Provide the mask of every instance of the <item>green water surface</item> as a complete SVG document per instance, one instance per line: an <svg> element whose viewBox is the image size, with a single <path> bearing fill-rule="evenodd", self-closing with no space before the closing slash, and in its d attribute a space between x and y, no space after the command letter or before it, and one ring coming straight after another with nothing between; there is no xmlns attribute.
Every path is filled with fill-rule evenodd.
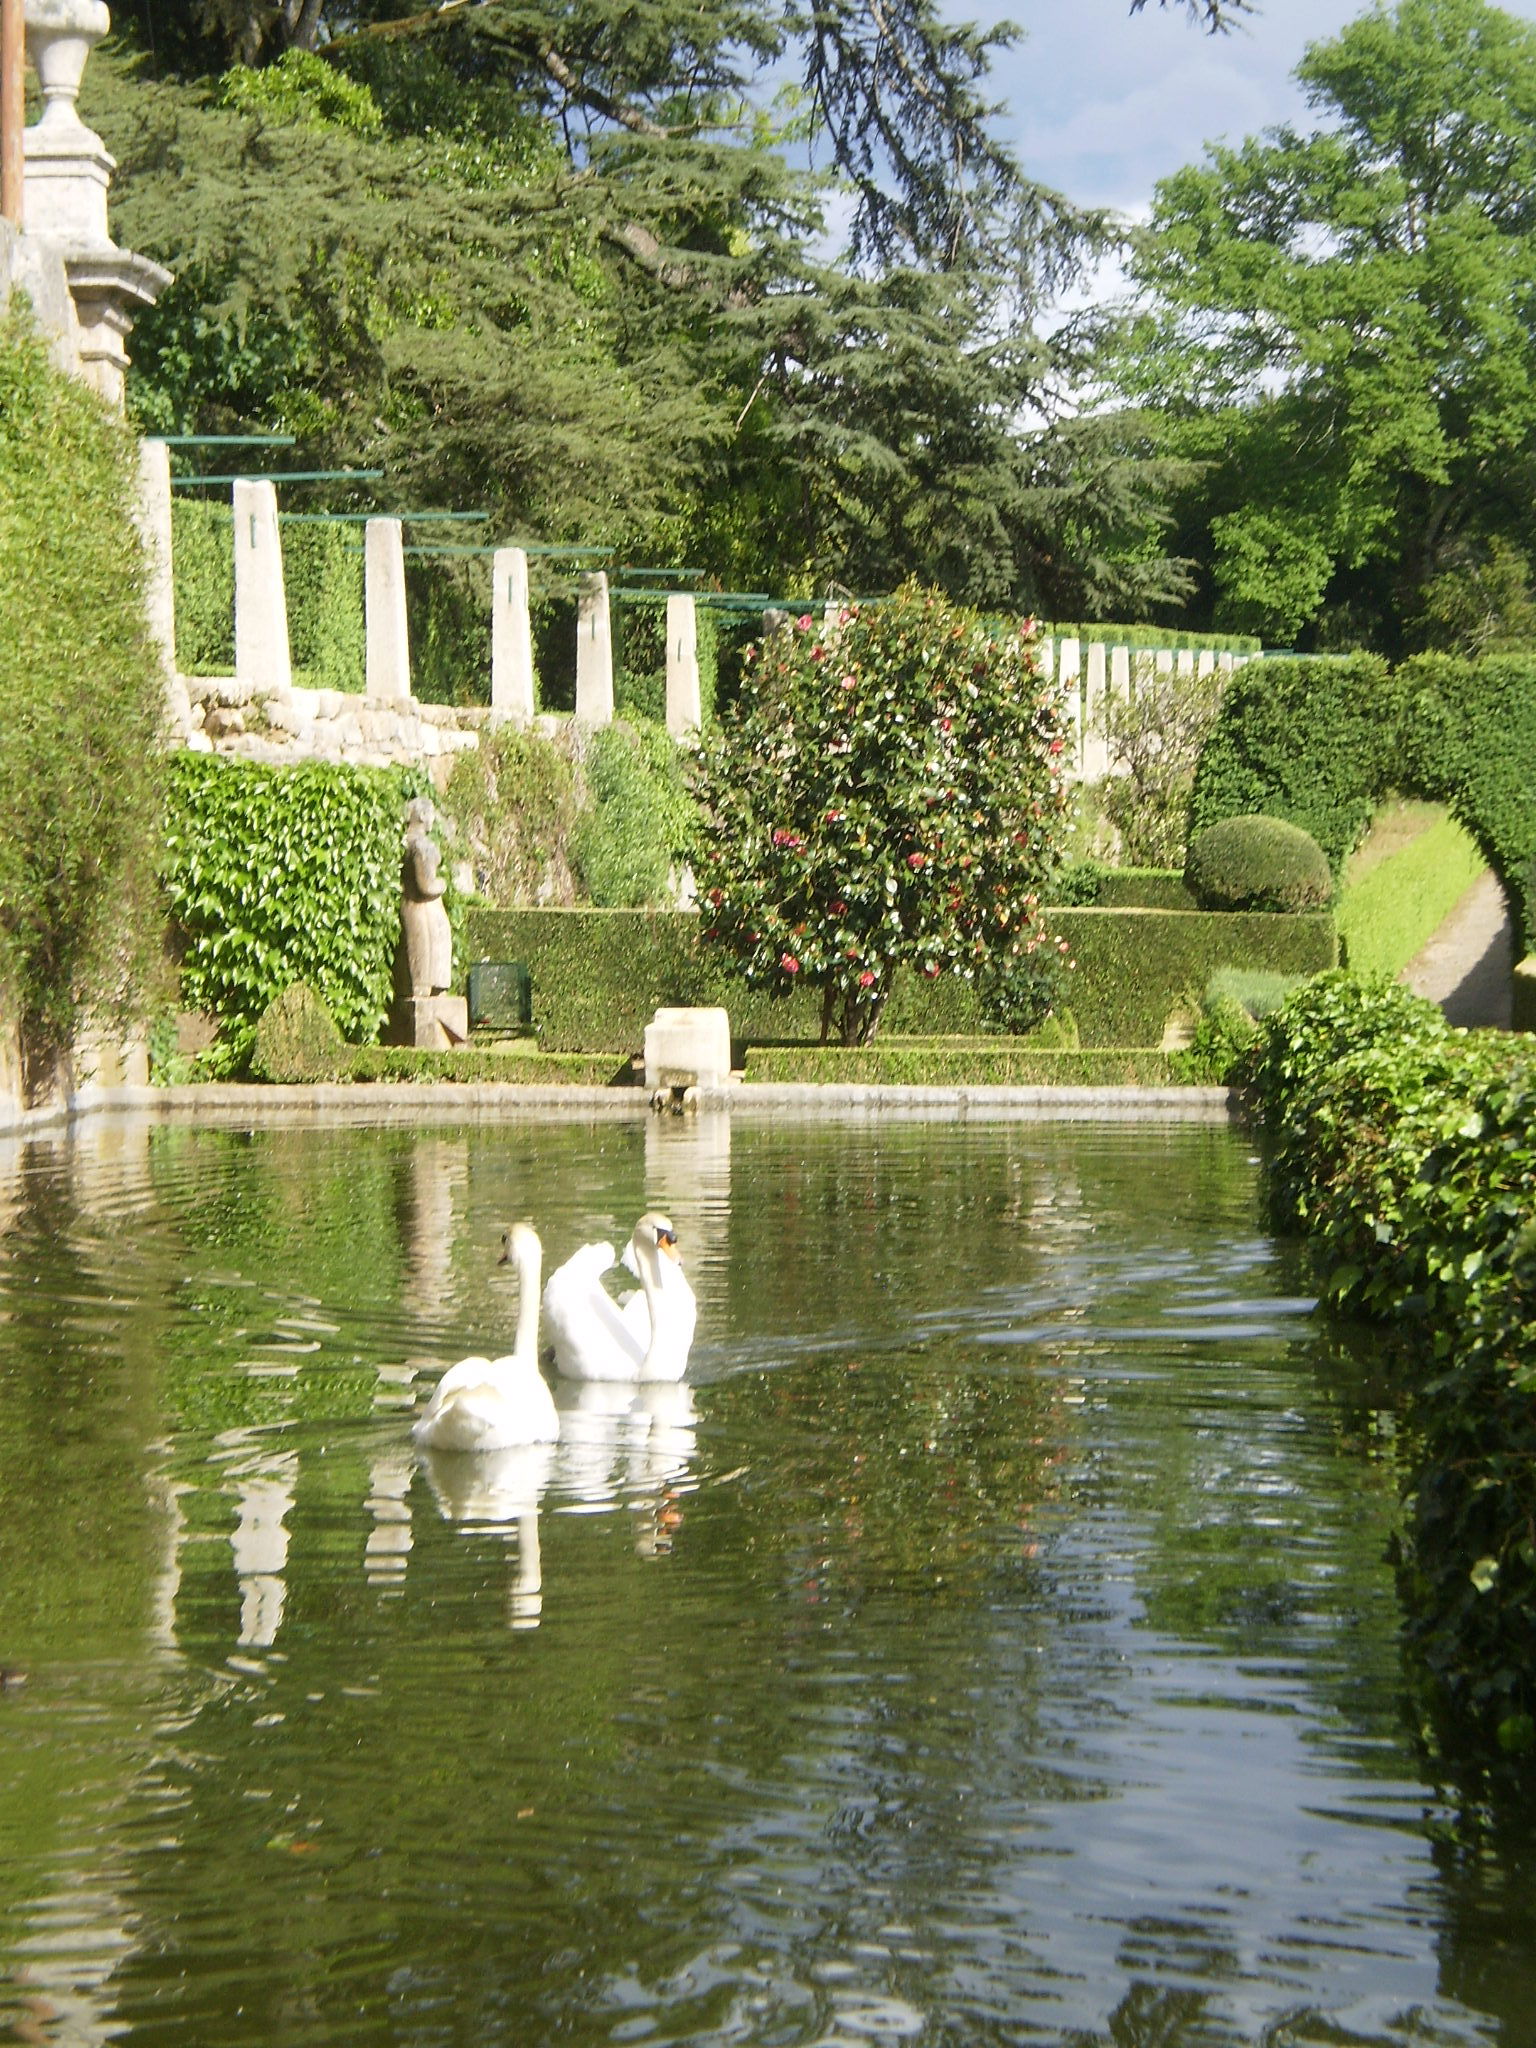
<svg viewBox="0 0 1536 2048"><path fill-rule="evenodd" d="M704 1118L196 1128L124 1121L0 1154L0 2041L196 2048L488 2048L495 2043L994 2044L1148 2048L1536 2041L1531 1852L1520 1841L1453 1856L1404 1728L1388 1542L1397 1493L1392 1419L1366 1359L1320 1329L1287 1254L1262 1233L1248 1144L1228 1128ZM409 1410L453 1358L510 1342L516 1285L494 1259L505 1223L531 1217L552 1262L655 1204L673 1212L701 1307L689 1386L647 1393L563 1387L560 1446L487 1460L424 1460L410 1443Z"/></svg>

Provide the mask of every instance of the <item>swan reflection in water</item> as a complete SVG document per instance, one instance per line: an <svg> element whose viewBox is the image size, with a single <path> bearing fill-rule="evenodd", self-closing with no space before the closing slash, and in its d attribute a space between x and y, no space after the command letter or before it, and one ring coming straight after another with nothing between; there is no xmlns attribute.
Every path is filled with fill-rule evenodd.
<svg viewBox="0 0 1536 2048"><path fill-rule="evenodd" d="M442 1518L467 1532L516 1531L517 1564L508 1595L508 1620L513 1629L537 1628L542 1614L542 1570L538 1522L540 1500L550 1481L556 1453L552 1443L531 1443L480 1453L425 1449L420 1455Z"/></svg>
<svg viewBox="0 0 1536 2048"><path fill-rule="evenodd" d="M473 1454L422 1447L416 1453L442 1517L466 1534L497 1533L516 1536L516 1568L508 1590L508 1621L515 1630L537 1628L542 1617L544 1589L540 1540L540 1511L547 1495L570 1511L592 1514L621 1505L639 1518L635 1546L642 1555L665 1555L683 1518L679 1497L689 1481L697 1443L697 1411L691 1389L683 1382L668 1382L639 1386L593 1382L563 1384L560 1391L561 1440Z"/></svg>
<svg viewBox="0 0 1536 2048"><path fill-rule="evenodd" d="M589 1513L620 1502L648 1518L636 1543L643 1554L665 1553L682 1518L676 1497L689 1476L697 1447L698 1412L691 1387L681 1380L630 1384L600 1381L566 1382L557 1391L562 1426L556 1466L561 1487Z"/></svg>

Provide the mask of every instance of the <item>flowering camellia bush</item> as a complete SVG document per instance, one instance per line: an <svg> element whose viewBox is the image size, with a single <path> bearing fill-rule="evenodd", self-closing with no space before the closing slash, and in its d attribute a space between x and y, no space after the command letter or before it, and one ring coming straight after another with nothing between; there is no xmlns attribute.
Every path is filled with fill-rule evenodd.
<svg viewBox="0 0 1536 2048"><path fill-rule="evenodd" d="M766 640L743 705L702 752L695 778L705 820L695 867L705 937L742 961L750 985L786 991L802 982L821 990L822 1039L862 1045L873 1037L898 968L925 976L960 975L978 984L992 1009L1016 1029L1044 1014L1066 942L1049 937L1039 907L1043 885L1058 863L1069 801L1060 697L1039 675L1030 648L1031 623L1000 633L939 595L909 584L886 603L846 607L832 617L802 616Z"/></svg>

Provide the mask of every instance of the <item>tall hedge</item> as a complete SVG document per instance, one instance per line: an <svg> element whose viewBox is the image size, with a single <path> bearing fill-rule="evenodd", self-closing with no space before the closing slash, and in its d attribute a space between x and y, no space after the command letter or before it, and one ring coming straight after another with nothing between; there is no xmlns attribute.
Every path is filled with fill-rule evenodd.
<svg viewBox="0 0 1536 2048"><path fill-rule="evenodd" d="M464 925L466 959L520 960L532 971L535 1022L549 1051L637 1048L657 1006L722 1005L729 1011L735 1036L755 1041L819 1041L819 1005L813 991L798 990L781 998L748 989L718 952L696 947L697 914L562 910L495 911L470 907ZM1072 909L1052 912L1052 925L1066 936L1079 967L1067 980L1064 1004L1076 1017L1083 1046L1157 1046L1171 1009L1197 997L1221 967L1261 968L1292 975L1312 974L1335 964L1336 942L1330 917ZM898 977L884 1025L888 1033L974 1033L982 1027L974 986L952 975L929 981L913 973Z"/></svg>
<svg viewBox="0 0 1536 2048"><path fill-rule="evenodd" d="M1400 691L1383 660L1364 654L1340 658L1300 657L1250 662L1236 673L1200 759L1191 800L1190 836L1230 817L1264 812L1303 828L1322 846L1335 877L1364 833L1381 791L1397 784Z"/></svg>
<svg viewBox="0 0 1536 2048"><path fill-rule="evenodd" d="M153 954L153 859L165 683L143 603L143 564L134 523L137 454L125 424L82 384L57 372L23 310L0 313L0 811L0 980L23 1033L29 1084L43 1083L75 1030L77 1010L131 1005Z"/></svg>
<svg viewBox="0 0 1536 2048"><path fill-rule="evenodd" d="M1404 701L1404 760L1418 793L1445 802L1458 822L1478 841L1504 888L1526 954L1536 951L1536 656L1492 656L1474 660L1434 654L1409 661L1398 674Z"/></svg>

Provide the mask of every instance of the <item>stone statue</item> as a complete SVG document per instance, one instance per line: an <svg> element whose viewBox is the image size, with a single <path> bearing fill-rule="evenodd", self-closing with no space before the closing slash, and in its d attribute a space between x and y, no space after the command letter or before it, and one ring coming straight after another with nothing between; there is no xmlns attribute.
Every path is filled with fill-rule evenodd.
<svg viewBox="0 0 1536 2048"><path fill-rule="evenodd" d="M401 915L403 951L403 993L415 998L437 996L449 990L452 982L452 933L443 900L447 883L439 875L441 854L431 835L436 810L428 798L415 798L407 805L403 851Z"/></svg>

